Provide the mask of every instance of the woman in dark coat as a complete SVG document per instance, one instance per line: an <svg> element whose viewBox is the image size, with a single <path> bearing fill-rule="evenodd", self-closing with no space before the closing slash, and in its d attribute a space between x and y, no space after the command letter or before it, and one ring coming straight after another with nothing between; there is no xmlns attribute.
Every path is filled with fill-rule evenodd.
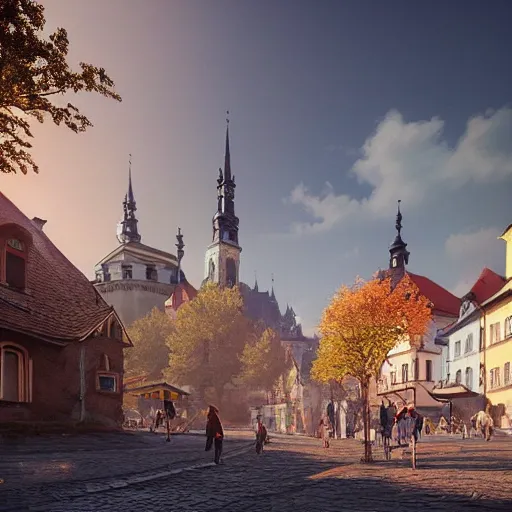
<svg viewBox="0 0 512 512"><path fill-rule="evenodd" d="M219 411L215 406L211 405L210 404L207 417L206 434L207 437L205 451L209 451L214 443L215 449L215 456L214 460L215 464L219 464L222 451L223 438L224 436L222 425L218 415Z"/></svg>

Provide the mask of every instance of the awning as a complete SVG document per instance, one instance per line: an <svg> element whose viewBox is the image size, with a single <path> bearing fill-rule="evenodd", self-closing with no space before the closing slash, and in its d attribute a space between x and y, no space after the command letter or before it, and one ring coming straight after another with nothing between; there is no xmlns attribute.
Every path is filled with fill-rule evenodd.
<svg viewBox="0 0 512 512"><path fill-rule="evenodd" d="M461 384L442 388L436 388L428 392L431 397L437 400L447 400L447 401L459 398L472 398L480 396L479 393L474 392L465 386Z"/></svg>

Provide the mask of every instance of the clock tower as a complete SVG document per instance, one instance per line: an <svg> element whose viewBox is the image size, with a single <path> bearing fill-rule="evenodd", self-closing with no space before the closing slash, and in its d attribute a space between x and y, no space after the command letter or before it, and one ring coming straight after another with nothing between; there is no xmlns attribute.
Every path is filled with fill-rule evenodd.
<svg viewBox="0 0 512 512"><path fill-rule="evenodd" d="M239 220L235 213L234 201L235 193L235 178L231 171L229 135L229 118L227 120L224 169L219 169L219 175L217 181L217 210L212 219L213 230L212 237L212 243L208 246L205 257L205 278L204 282L211 281L223 286L237 286L239 282L239 268L241 248L238 241Z"/></svg>
<svg viewBox="0 0 512 512"><path fill-rule="evenodd" d="M389 249L390 255L390 259L389 268L392 278L393 285L397 283L405 274L405 267L408 263L410 254L407 248L407 243L404 242L401 236L402 224L402 215L400 209L400 199L398 202L398 209L396 219L396 226L397 234Z"/></svg>

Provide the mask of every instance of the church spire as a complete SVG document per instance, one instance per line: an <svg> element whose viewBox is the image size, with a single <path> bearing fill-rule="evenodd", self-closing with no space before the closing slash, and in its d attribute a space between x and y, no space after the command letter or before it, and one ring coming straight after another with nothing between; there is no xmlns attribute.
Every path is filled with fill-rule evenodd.
<svg viewBox="0 0 512 512"><path fill-rule="evenodd" d="M177 270L177 283L180 284L181 282L181 261L184 255L184 249L185 245L183 241L183 236L181 232L181 228L179 227L178 226L178 231L176 237L178 243L176 244L177 250L178 269Z"/></svg>
<svg viewBox="0 0 512 512"><path fill-rule="evenodd" d="M138 232L138 221L135 216L135 213L137 209L133 191L131 171L131 153L129 156L129 176L128 191L123 202L123 218L118 227L118 233L117 237L120 243L136 242L140 242L141 238L140 234Z"/></svg>
<svg viewBox="0 0 512 512"><path fill-rule="evenodd" d="M253 290L256 292L260 291L259 290L257 279L257 274L255 271L255 282Z"/></svg>
<svg viewBox="0 0 512 512"><path fill-rule="evenodd" d="M401 200L398 200L398 206L395 225L397 234L389 249L390 255L390 269L394 269L403 274L405 267L408 263L410 253L406 250L407 244L403 240L401 236L402 224L402 215L400 209Z"/></svg>
<svg viewBox="0 0 512 512"><path fill-rule="evenodd" d="M230 156L229 133L229 111L227 111L226 124L226 132L225 151L224 174L224 179L227 181L231 181L231 165Z"/></svg>

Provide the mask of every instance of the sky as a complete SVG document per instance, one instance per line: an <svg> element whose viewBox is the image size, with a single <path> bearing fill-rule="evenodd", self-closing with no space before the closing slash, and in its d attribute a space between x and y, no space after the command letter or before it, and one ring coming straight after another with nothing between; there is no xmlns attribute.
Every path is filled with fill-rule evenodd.
<svg viewBox="0 0 512 512"><path fill-rule="evenodd" d="M512 221L512 30L512 4L508 0L449 2L366 1L238 0L44 0L48 29L67 28L71 46L69 60L73 67L83 60L106 68L123 100L122 104L89 94L73 98L95 126L83 135L47 123L35 126L33 155L40 168L39 175L0 175L0 189L27 215L49 220L44 230L69 259L92 280L94 265L117 246L116 225L122 214L122 201L127 189L128 155L132 153L132 174L142 243L174 253L176 227L181 226L186 246L183 267L189 281L198 288L203 278L205 250L211 239L211 220L216 208L216 179L223 160L226 109L230 111L231 159L237 183L235 207L240 220L241 280L252 285L256 274L261 291L273 285L282 310L291 303L309 335L316 329L323 310L338 287L388 266L398 198L402 201L403 237L411 253L408 269L431 278L459 296L467 292L484 266L504 274L505 246L497 237Z"/></svg>

